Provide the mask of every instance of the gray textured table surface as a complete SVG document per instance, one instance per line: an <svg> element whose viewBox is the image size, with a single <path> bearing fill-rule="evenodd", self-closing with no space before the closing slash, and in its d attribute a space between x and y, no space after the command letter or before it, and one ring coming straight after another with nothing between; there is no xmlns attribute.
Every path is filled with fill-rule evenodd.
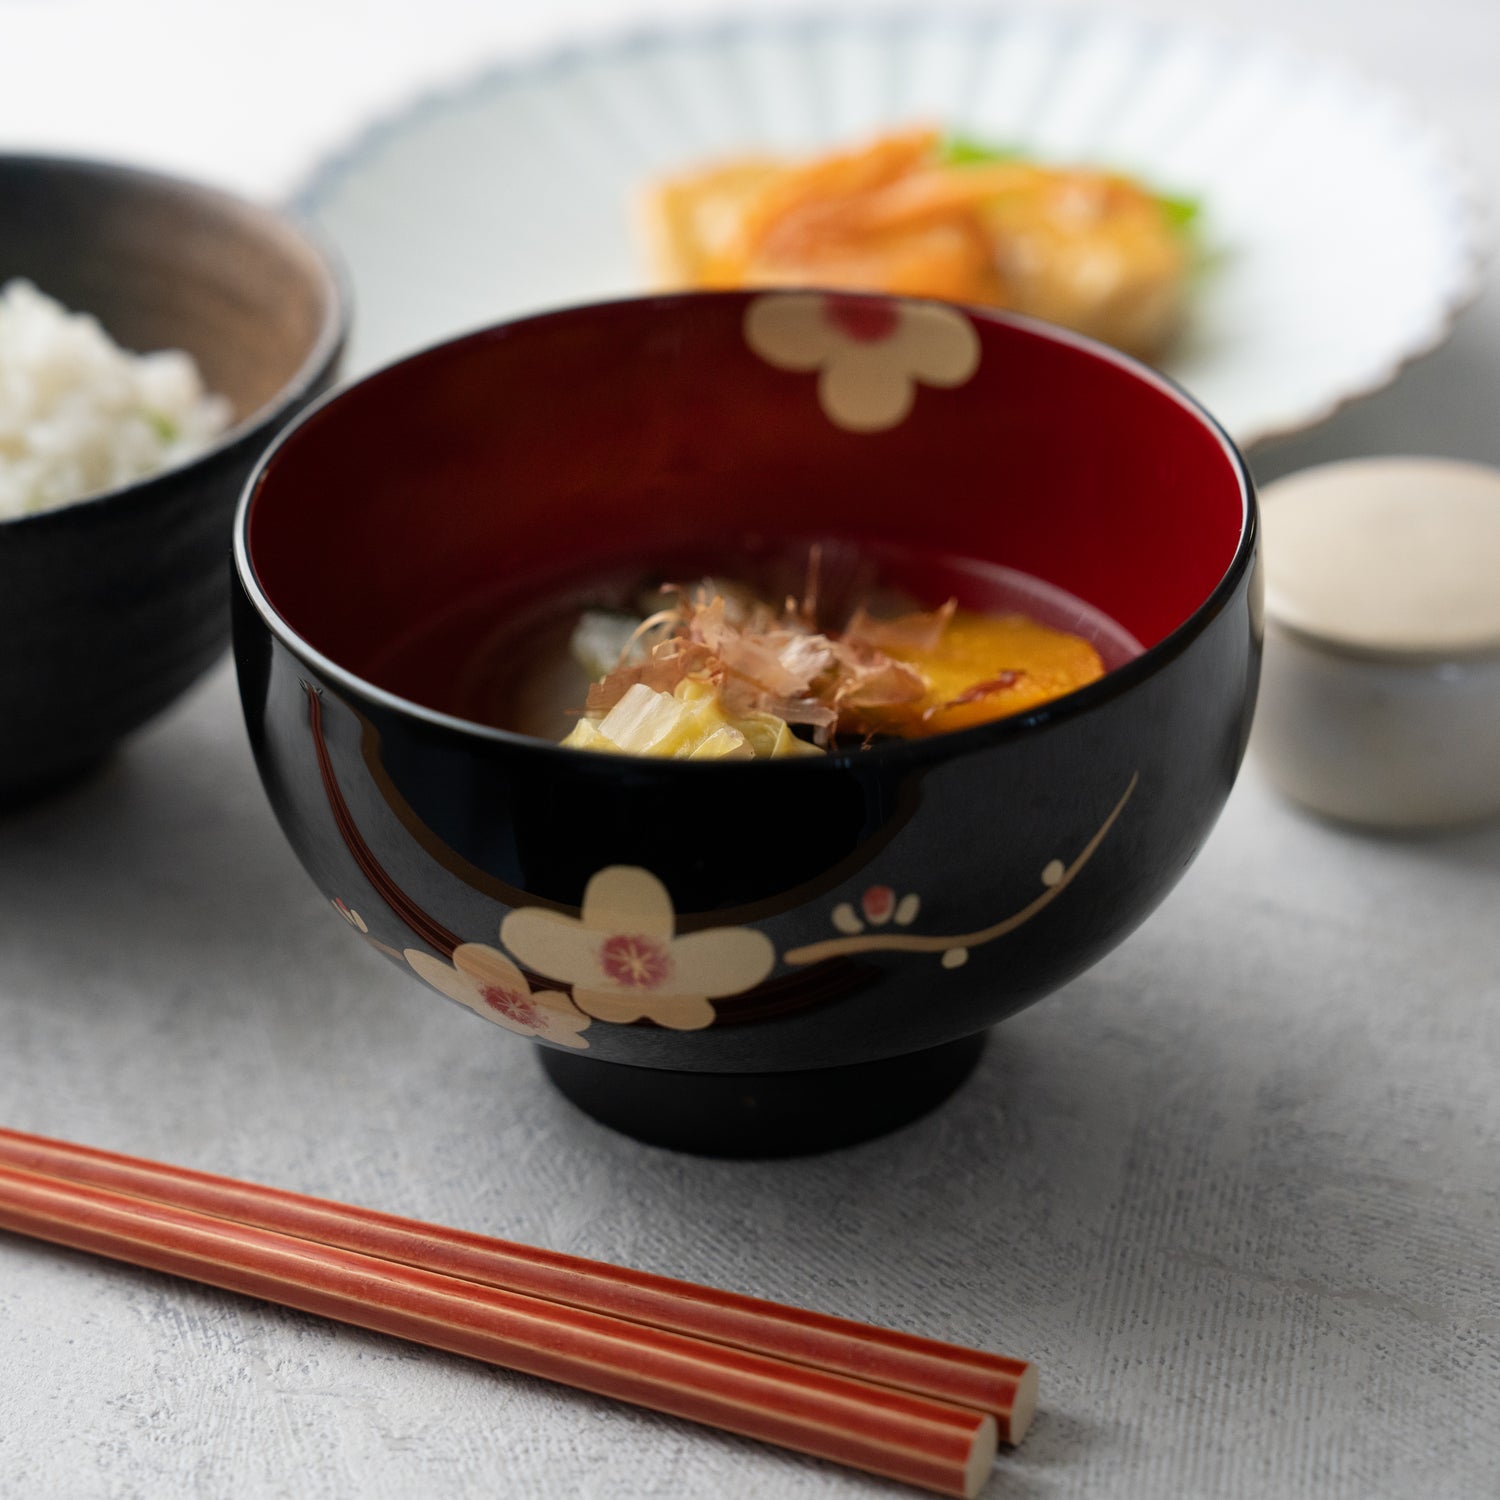
<svg viewBox="0 0 1500 1500"><path fill-rule="evenodd" d="M528 1049L414 986L335 921L284 845L255 778L225 667L86 784L52 803L0 817L0 1123L307 1190L1028 1355L1043 1369L1043 1409L1024 1448L1003 1458L987 1497L1494 1498L1500 1476L1500 827L1404 841L1363 838L1294 815L1248 769L1207 849L1160 911L1105 963L999 1031L974 1080L942 1110L894 1137L821 1158L772 1165L705 1162L633 1145L570 1111L545 1086ZM696 1427L140 1271L0 1235L0 1496L19 1497L292 1496L870 1496L909 1491ZM1401 83L1456 136L1490 196L1500 198L1499 7L1453 0L1422 6L1224 2L1217 13L1276 22ZM1314 434L1259 456L1262 476L1347 453L1416 450L1499 460L1500 312L1487 296L1440 354Z"/></svg>
<svg viewBox="0 0 1500 1500"><path fill-rule="evenodd" d="M75 794L0 823L0 907L4 912L0 1092L11 1125L343 1198L1028 1355L1045 1371L1043 1414L993 1486L995 1496L1490 1496L1500 1469L1500 1109L1499 828L1429 839L1375 842L1300 819L1246 774L1206 851L1156 917L1090 974L1000 1029L975 1079L939 1113L889 1139L799 1163L731 1164L689 1159L617 1139L556 1100L525 1047L421 991L339 925L291 858L256 783L224 670ZM0 1468L6 1495L856 1495L896 1488L542 1383L10 1237L0 1242Z"/></svg>

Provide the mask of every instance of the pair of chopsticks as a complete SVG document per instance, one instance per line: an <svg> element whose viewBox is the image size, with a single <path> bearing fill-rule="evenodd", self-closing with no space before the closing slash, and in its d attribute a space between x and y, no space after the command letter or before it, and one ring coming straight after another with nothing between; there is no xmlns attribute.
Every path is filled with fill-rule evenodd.
<svg viewBox="0 0 1500 1500"><path fill-rule="evenodd" d="M0 1129L0 1227L335 1319L714 1426L943 1493L973 1499L990 1471L998 1442L1019 1443L1036 1408L1036 1371L1027 1362L543 1249L35 1136Z"/></svg>

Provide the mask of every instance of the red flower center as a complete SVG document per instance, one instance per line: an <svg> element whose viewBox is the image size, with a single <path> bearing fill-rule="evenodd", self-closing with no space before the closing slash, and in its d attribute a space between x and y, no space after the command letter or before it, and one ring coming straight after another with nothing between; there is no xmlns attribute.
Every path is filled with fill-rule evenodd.
<svg viewBox="0 0 1500 1500"><path fill-rule="evenodd" d="M485 1005L516 1024L531 1030L540 1030L544 1023L539 1009L529 996L495 986L485 986L480 993Z"/></svg>
<svg viewBox="0 0 1500 1500"><path fill-rule="evenodd" d="M867 889L862 898L862 905L865 916L871 921L882 922L890 916L895 907L895 894L890 886L878 885Z"/></svg>
<svg viewBox="0 0 1500 1500"><path fill-rule="evenodd" d="M651 937L643 935L617 934L605 940L599 950L600 966L607 977L624 987L654 989L667 979L672 970L672 963L665 944Z"/></svg>
<svg viewBox="0 0 1500 1500"><path fill-rule="evenodd" d="M897 307L887 302L863 298L830 296L825 300L824 311L827 320L852 339L861 343L885 341L895 333L898 321Z"/></svg>

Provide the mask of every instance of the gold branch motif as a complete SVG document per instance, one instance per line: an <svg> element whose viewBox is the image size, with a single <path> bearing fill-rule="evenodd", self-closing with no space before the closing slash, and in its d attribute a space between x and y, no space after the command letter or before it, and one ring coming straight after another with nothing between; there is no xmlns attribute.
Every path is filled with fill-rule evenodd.
<svg viewBox="0 0 1500 1500"><path fill-rule="evenodd" d="M1090 860L1126 806L1139 781L1138 771L1109 815L1070 865L1064 867L1059 860L1053 860L1041 872L1045 891L1020 910L993 925L974 932L949 936L925 936L913 934L865 934L831 939L792 949L783 954L784 963L803 966L838 956L877 951L941 952L944 967L957 968L967 960L969 949L994 941L1025 924L1057 898Z"/></svg>

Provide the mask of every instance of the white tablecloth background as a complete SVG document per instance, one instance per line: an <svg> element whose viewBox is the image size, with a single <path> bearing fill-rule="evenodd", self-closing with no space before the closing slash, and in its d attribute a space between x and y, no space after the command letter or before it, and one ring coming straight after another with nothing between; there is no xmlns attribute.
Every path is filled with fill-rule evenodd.
<svg viewBox="0 0 1500 1500"><path fill-rule="evenodd" d="M1490 1500L1500 1483L1500 827L1396 841L1341 832L1291 813L1248 768L1209 847L1156 917L1091 973L1000 1030L975 1079L941 1111L895 1137L790 1164L707 1162L634 1145L570 1111L544 1084L527 1048L432 1000L343 929L293 860L255 779L227 666L68 797L0 818L0 1122L492 1232L1035 1357L1043 1371L1043 1410L1024 1448L1002 1457L989 1497L1423 1497ZM896 1496L902 1488L485 1367L93 1259L0 1235L0 1494L7 1497L272 1496ZM276 198L322 153L423 88L558 38L713 10L710 5L512 4L0 0L0 150L41 149L140 161ZM1500 8L1484 0L1175 0L1136 8L1283 37L1392 81L1449 133L1485 196L1500 203ZM1320 430L1255 456L1262 477L1345 454L1421 450L1500 462L1500 309L1487 293L1442 351Z"/></svg>

